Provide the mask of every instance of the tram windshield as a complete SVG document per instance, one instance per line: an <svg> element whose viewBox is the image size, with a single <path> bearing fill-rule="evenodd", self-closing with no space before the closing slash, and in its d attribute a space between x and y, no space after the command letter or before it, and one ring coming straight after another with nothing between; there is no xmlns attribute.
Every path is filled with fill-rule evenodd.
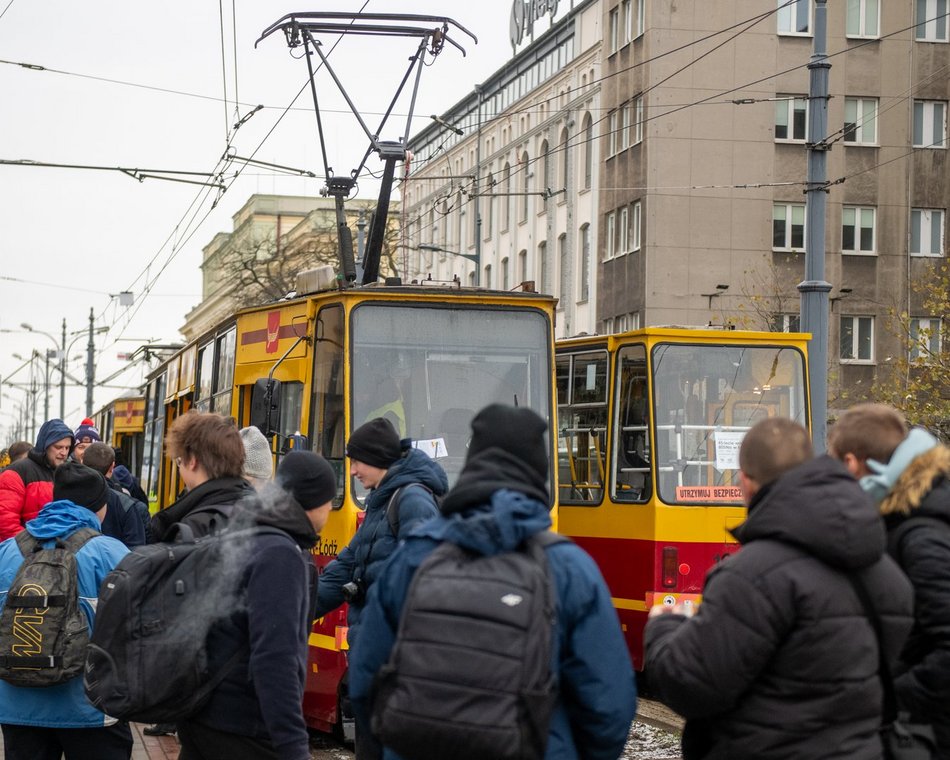
<svg viewBox="0 0 950 760"><path fill-rule="evenodd" d="M499 403L529 407L551 423L551 365L548 318L540 311L499 307L382 304L366 302L354 309L351 319L352 363L352 427L381 416L391 421L401 436L412 438L416 446L438 461L447 473L450 485L455 481L464 463L474 415L487 404Z"/></svg>
<svg viewBox="0 0 950 760"><path fill-rule="evenodd" d="M772 346L658 344L652 350L653 402L656 447L654 456L659 497L668 504L738 504L742 503L738 474L738 450L745 433L759 420L772 416L783 416L807 425L804 376L804 356L795 348Z"/></svg>

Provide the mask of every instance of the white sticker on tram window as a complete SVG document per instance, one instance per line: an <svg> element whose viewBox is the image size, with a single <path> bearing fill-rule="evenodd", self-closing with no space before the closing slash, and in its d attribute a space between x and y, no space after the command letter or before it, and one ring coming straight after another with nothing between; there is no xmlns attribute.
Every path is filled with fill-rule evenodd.
<svg viewBox="0 0 950 760"><path fill-rule="evenodd" d="M594 363L589 363L586 368L586 386L585 390L592 391L596 388L596 381L597 365Z"/></svg>
<svg viewBox="0 0 950 760"><path fill-rule="evenodd" d="M413 447L423 451L431 458L435 459L450 456L443 438L433 439L413 440Z"/></svg>
<svg viewBox="0 0 950 760"><path fill-rule="evenodd" d="M715 436L716 458L716 469L721 471L739 469L739 451L745 432L741 431L716 431Z"/></svg>

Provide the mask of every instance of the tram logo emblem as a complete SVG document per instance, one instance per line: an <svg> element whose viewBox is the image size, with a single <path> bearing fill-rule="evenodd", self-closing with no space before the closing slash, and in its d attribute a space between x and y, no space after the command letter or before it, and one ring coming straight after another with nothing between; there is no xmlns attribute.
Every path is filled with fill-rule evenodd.
<svg viewBox="0 0 950 760"><path fill-rule="evenodd" d="M265 348L265 352L269 354L276 353L278 349L280 326L280 311L274 311L267 314L267 324Z"/></svg>

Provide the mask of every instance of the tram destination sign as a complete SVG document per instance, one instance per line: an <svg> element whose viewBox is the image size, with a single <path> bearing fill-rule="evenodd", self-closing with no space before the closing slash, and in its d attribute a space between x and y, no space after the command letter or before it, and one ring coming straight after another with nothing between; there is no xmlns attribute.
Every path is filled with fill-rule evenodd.
<svg viewBox="0 0 950 760"><path fill-rule="evenodd" d="M559 5L559 0L513 0L510 21L510 40L514 51L527 39L532 40L535 34L535 24L541 21L547 17L548 21L547 28L552 24L557 13Z"/></svg>

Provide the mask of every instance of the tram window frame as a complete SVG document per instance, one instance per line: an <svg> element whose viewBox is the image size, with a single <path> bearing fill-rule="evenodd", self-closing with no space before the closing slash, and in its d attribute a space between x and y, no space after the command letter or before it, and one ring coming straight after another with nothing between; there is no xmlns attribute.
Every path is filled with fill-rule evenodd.
<svg viewBox="0 0 950 760"><path fill-rule="evenodd" d="M603 503L608 466L607 458L610 379L610 356L606 348L591 348L569 353L560 354L555 357L558 410L557 466L559 471L558 488L558 503L585 506L597 506ZM592 455L589 443L586 455L581 457L578 448L583 426L594 430L597 423L596 414L603 413L596 446L601 451ZM582 484L575 484L570 474L577 466L577 462L586 463L588 470L592 462L599 465L596 479L589 478ZM584 393L578 391L578 380L585 384ZM586 418L573 425L574 416ZM594 381L591 388L591 368ZM579 360L586 362L578 368ZM567 425L569 417L573 422Z"/></svg>
<svg viewBox="0 0 950 760"><path fill-rule="evenodd" d="M654 490L651 439L652 424L651 419L650 381L646 346L642 342L621 346L616 352L614 375L614 396L612 405L610 463L611 478L610 482L612 499L617 502L632 504L644 504L652 499ZM641 423L642 430L635 431L623 428L636 427L625 423L631 422L630 409L624 400L628 397L624 374L625 361L636 352L636 357L628 360L643 368L638 376L642 382L642 394ZM642 476L642 483L636 488L632 482L623 482L624 478L637 481L637 476ZM631 454L640 459L645 467L633 467L641 463L631 458ZM626 452L628 438L633 448Z"/></svg>
<svg viewBox="0 0 950 760"><path fill-rule="evenodd" d="M230 416L232 405L234 368L236 356L236 325L225 332L216 336L214 343L213 393L211 399L211 411Z"/></svg>
<svg viewBox="0 0 950 760"><path fill-rule="evenodd" d="M348 479L345 470L345 360L344 356L345 322L344 310L342 304L331 304L320 309L316 316L311 398L308 432L312 450L325 458L333 467L337 480L337 493L332 502L333 510L340 509L343 504L345 484ZM334 416L333 421L327 424L321 416L328 412Z"/></svg>
<svg viewBox="0 0 950 760"><path fill-rule="evenodd" d="M201 412L210 412L211 408L214 384L214 340L210 340L198 347L196 365L196 375L194 397L194 408Z"/></svg>

